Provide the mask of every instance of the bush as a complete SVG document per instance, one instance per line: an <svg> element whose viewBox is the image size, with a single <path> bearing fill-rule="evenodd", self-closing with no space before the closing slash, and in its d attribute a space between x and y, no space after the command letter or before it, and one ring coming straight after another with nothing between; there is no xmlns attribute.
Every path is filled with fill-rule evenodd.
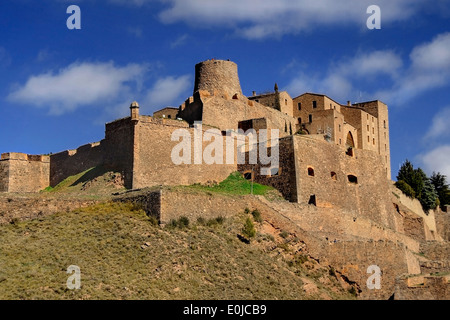
<svg viewBox="0 0 450 320"><path fill-rule="evenodd" d="M206 220L202 217L198 217L197 220L197 224L202 225L202 226L206 225Z"/></svg>
<svg viewBox="0 0 450 320"><path fill-rule="evenodd" d="M222 225L224 223L225 219L224 217L220 216L212 219L209 219L206 223L206 225L210 227L213 226L218 225Z"/></svg>
<svg viewBox="0 0 450 320"><path fill-rule="evenodd" d="M261 216L261 214L258 209L256 209L251 212L251 213L253 217L256 222L261 223L263 222L263 220Z"/></svg>
<svg viewBox="0 0 450 320"><path fill-rule="evenodd" d="M181 228L188 227L189 225L189 219L185 216L183 216L179 218L178 222L178 226Z"/></svg>
<svg viewBox="0 0 450 320"><path fill-rule="evenodd" d="M243 228L242 231L243 235L248 239L253 238L256 234L256 230L250 218L247 218Z"/></svg>
<svg viewBox="0 0 450 320"><path fill-rule="evenodd" d="M411 186L409 184L402 180L400 180L395 183L395 186L400 190L407 196L411 198L414 198L415 196L415 192Z"/></svg>
<svg viewBox="0 0 450 320"><path fill-rule="evenodd" d="M289 236L289 233L283 230L282 232L281 230L280 236L285 239Z"/></svg>

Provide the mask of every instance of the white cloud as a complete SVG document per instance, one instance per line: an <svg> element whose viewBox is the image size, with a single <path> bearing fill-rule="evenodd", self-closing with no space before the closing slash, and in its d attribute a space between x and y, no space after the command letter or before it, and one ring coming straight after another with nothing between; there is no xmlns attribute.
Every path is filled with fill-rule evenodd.
<svg viewBox="0 0 450 320"><path fill-rule="evenodd" d="M450 114L450 106L443 109L436 114L433 118L431 126L428 131L425 135L425 140L432 139L446 139L450 138L450 128L449 124ZM447 160L450 162L450 159Z"/></svg>
<svg viewBox="0 0 450 320"><path fill-rule="evenodd" d="M172 49L183 45L185 44L188 38L188 36L187 34L183 34L170 43L170 46Z"/></svg>
<svg viewBox="0 0 450 320"><path fill-rule="evenodd" d="M434 171L445 175L450 178L450 145L442 145L435 148L425 154L419 155L419 160L423 163L424 169L429 175Z"/></svg>
<svg viewBox="0 0 450 320"><path fill-rule="evenodd" d="M349 59L340 63L336 71L347 76L356 76L363 77L381 75L388 75L391 77L395 77L398 73L403 63L401 57L391 50L380 50L368 53L360 53L351 59Z"/></svg>
<svg viewBox="0 0 450 320"><path fill-rule="evenodd" d="M195 26L202 26L206 27L215 26L232 28L241 35L247 38L254 39L293 33L323 25L341 25L354 23L359 24L365 28L366 21L369 16L366 12L367 7L373 4L373 0L342 0L338 1L332 0L311 1L307 0L280 0L276 1L270 0L249 1L235 0L161 0L169 6L160 13L160 19L165 23L183 22ZM420 10L424 3L419 0L378 0L377 5L381 8L382 24L409 19Z"/></svg>
<svg viewBox="0 0 450 320"><path fill-rule="evenodd" d="M153 87L149 90L144 98L144 104L150 106L154 109L154 107L164 107L168 105L176 103L180 105L181 99L186 98L185 94L186 96L187 91L191 85L190 76L188 75L185 75L177 77L169 76L157 80Z"/></svg>
<svg viewBox="0 0 450 320"><path fill-rule="evenodd" d="M345 95L358 92L361 82L380 80L373 87L373 92L364 93L364 99L378 99L392 105L404 105L417 96L429 90L449 85L450 79L450 33L444 33L437 36L429 42L421 44L412 49L409 58L409 63L405 67L401 55L391 50L381 50L368 53L364 52L359 52L353 57L343 59L334 64L330 64L325 72L321 74L314 72L308 75L304 70L288 84L287 89L294 95L309 91L324 93L336 99L350 99L355 97Z"/></svg>
<svg viewBox="0 0 450 320"><path fill-rule="evenodd" d="M78 108L87 105L109 103L114 99L132 90L131 85L138 86L148 68L148 65L130 64L124 67L116 67L113 62L106 63L75 63L57 72L49 72L39 75L31 76L22 87L8 95L8 100L15 102L41 107L48 108L51 114L61 114Z"/></svg>
<svg viewBox="0 0 450 320"><path fill-rule="evenodd" d="M340 102L344 102L351 98L356 99L356 92L359 92L358 84L361 79L368 80L375 79L379 76L389 77L389 79L393 79L397 77L402 66L402 61L399 55L389 50L384 51L376 51L369 53L358 52L354 57L349 58L345 58L338 62L329 66L324 75L320 75L316 73L308 74L302 72L292 80L287 86L287 91L296 96L301 93L308 92L323 93Z"/></svg>
<svg viewBox="0 0 450 320"><path fill-rule="evenodd" d="M386 100L396 104L403 104L408 102L415 97L431 89L447 86L450 81L450 33L447 32L436 36L432 41L419 45L412 50L409 56L410 60L410 65L402 74L391 89L381 90L375 94L382 97Z"/></svg>

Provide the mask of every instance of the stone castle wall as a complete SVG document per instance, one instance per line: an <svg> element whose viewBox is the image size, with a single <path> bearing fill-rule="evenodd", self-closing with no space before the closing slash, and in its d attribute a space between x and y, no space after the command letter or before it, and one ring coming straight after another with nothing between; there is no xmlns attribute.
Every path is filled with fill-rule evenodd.
<svg viewBox="0 0 450 320"><path fill-rule="evenodd" d="M308 203L313 195L318 205L325 206L336 206L366 217L378 223L388 226L395 230L395 222L391 214L392 208L389 197L386 193L389 187L386 177L383 163L377 153L358 149L354 149L354 156L349 156L341 149L336 147L332 144L311 139L306 136L294 136L294 145L298 185L297 190L298 203ZM350 182L351 176L356 177L358 182Z"/></svg>
<svg viewBox="0 0 450 320"><path fill-rule="evenodd" d="M0 191L13 192L37 192L49 186L49 175L50 162L48 156L36 155L31 155L20 153L5 153L1 155L0 166Z"/></svg>
<svg viewBox="0 0 450 320"><path fill-rule="evenodd" d="M104 159L104 148L102 142L96 143L92 143L81 146L74 150L69 150L50 155L50 186L54 187L68 177L79 173L103 163Z"/></svg>
<svg viewBox="0 0 450 320"><path fill-rule="evenodd" d="M9 187L9 161L1 160L0 161L0 192L7 192Z"/></svg>
<svg viewBox="0 0 450 320"><path fill-rule="evenodd" d="M236 171L237 167L234 160L232 164L226 164L225 151L222 157L222 164L205 164L204 158L201 164L196 164L194 160L194 154L196 149L194 143L194 128L189 128L185 122L175 121L166 121L165 124L155 124L155 122L140 121L136 126L136 150L133 171L133 188L140 188L155 185L186 185L196 183L205 183L209 181L214 181L219 182L225 179L231 172ZM180 144L182 140L176 141L171 141L172 134L176 129L181 129L188 133L191 139L190 144L190 164L175 164L172 159L172 151L174 147ZM211 141L204 141L198 154L205 155L205 148L213 142ZM212 140L219 139L224 141L224 137L219 130ZM206 126L202 129L202 133L208 129ZM226 142L222 142L224 148Z"/></svg>

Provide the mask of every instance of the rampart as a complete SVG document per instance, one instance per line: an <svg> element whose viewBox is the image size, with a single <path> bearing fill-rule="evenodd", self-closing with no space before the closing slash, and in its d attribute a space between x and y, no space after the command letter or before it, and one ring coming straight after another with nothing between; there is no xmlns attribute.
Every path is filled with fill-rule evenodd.
<svg viewBox="0 0 450 320"><path fill-rule="evenodd" d="M49 185L49 157L44 155L32 155L21 153L2 153L0 161L0 191L13 192L37 192L45 188ZM34 177L31 180L30 177Z"/></svg>

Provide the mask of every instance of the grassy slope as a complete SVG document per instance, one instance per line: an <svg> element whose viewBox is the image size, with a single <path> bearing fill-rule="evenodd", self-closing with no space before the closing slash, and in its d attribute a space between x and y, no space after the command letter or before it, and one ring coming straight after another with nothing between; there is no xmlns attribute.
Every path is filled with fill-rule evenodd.
<svg viewBox="0 0 450 320"><path fill-rule="evenodd" d="M301 263L293 263L285 260L282 255L271 255L264 250L264 245L274 246L270 237L258 235L259 242L255 240L250 244L242 243L237 237L247 216L243 214L233 219L228 219L222 225L210 226L191 225L188 229L165 229L152 225L144 212L127 204L105 203L67 213L61 213L43 218L0 227L0 299L293 299L316 298L324 292L332 298L352 298L347 292L339 287L336 279L329 275L327 270L317 269L310 271ZM66 270L69 265L78 265L81 269L81 290L70 290L66 288L67 275ZM302 284L306 278L317 284L320 290L313 295L305 295ZM289 250L285 244L282 250ZM326 287L321 284L325 279Z"/></svg>

